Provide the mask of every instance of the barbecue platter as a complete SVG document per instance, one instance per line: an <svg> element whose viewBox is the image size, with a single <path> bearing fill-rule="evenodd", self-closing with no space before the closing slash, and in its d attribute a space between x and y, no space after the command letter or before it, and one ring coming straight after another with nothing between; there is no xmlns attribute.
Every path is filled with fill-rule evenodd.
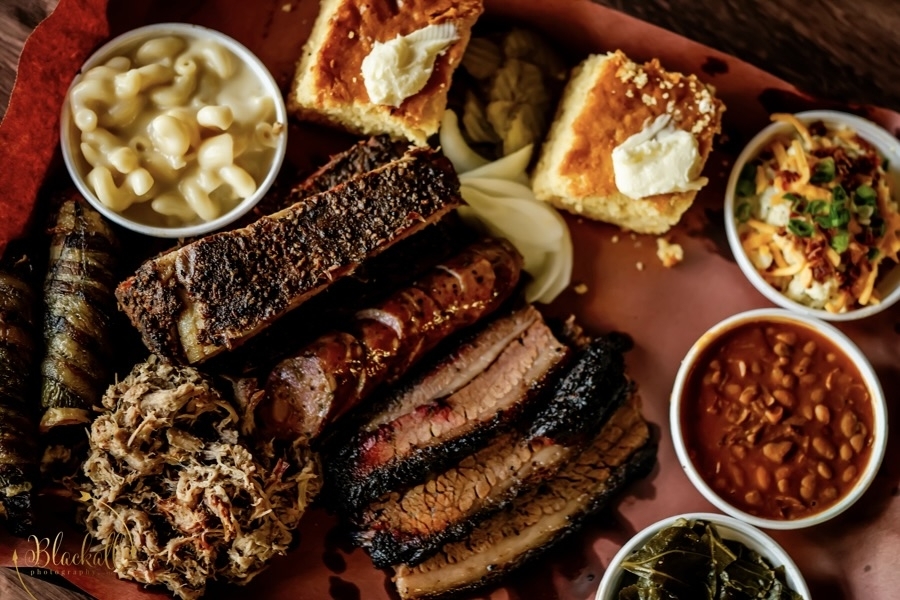
<svg viewBox="0 0 900 600"><path fill-rule="evenodd" d="M87 67L60 86L65 170L54 166L21 220L10 219L0 264L0 507L6 529L0 549L24 548L61 528L107 560L98 572L69 577L98 597L286 597L308 583L311 597L376 596L408 599L466 597L515 588L520 597L591 597L609 560L633 532L660 518L708 507L677 467L669 428L688 431L713 448L692 420L666 414L679 359L704 329L723 317L765 303L731 263L721 221L725 182L736 153L771 114L793 128L794 146L767 149L733 180L739 198L761 194L753 214L727 214L742 223L741 241L768 280L820 291L824 263L834 289L849 289L887 324L897 284L900 219L890 160L897 151L840 128L805 153L800 146L824 125L793 115L798 101L762 106L748 91L786 85L735 61L730 76L689 59L648 52L611 25L620 17L586 3L570 2L560 17L538 3L325 0L215 11L158 6L151 21L192 21L235 36L261 58L214 30L160 24L124 36L98 35ZM722 496L777 484L783 519L763 526L788 529L792 515L836 515L863 495L884 497L887 484L874 476L886 448L885 402L898 383L873 374L899 356L876 326L849 325L848 336L797 346L771 325L755 359L715 359L700 386L731 437L718 445L732 471L707 476ZM721 538L706 521L679 521L646 545L711 547L713 563L732 552L735 572L717 572L727 588L746 569L765 569L768 598L807 598L806 583L768 556ZM632 559L621 563L635 575L615 598L638 598L664 584ZM550 587L526 589L536 574L566 569L550 557L590 554ZM808 539L789 540L803 568L822 550ZM821 224L820 242L807 241L799 222ZM566 22L594 23L563 44ZM760 466L744 471L739 454L758 451ZM790 230L804 259L778 246ZM822 302L840 321L853 306ZM873 108L870 119L887 124L896 116ZM753 522L755 500L736 502ZM779 201L790 216L773 222ZM779 469L765 461L777 445ZM833 546L860 534L851 527Z"/></svg>

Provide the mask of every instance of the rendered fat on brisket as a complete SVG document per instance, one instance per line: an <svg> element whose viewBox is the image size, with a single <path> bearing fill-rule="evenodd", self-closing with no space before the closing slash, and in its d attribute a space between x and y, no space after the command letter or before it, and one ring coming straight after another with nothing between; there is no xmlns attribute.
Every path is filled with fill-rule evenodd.
<svg viewBox="0 0 900 600"><path fill-rule="evenodd" d="M493 321L447 356L389 395L383 402L379 411L350 439L337 439L332 446L337 449L327 462L326 479L336 500L350 512L392 490L423 481L429 473L442 471L482 446L501 428L512 422L534 398L539 386L567 356L568 348L557 340L534 307L529 306Z"/></svg>
<svg viewBox="0 0 900 600"><path fill-rule="evenodd" d="M446 338L492 313L511 295L519 279L522 263L521 255L508 243L502 240L489 239L472 245L373 307L359 311L347 328L322 335L294 356L280 362L271 373L266 384L266 399L257 413L272 432L285 437L317 437L327 423L334 421L369 395L380 385L396 381L426 353Z"/></svg>
<svg viewBox="0 0 900 600"><path fill-rule="evenodd" d="M350 274L365 260L438 219L460 204L458 179L448 161L427 148L410 150L401 158L319 194L298 200L293 206L238 230L211 235L144 263L131 278L119 285L116 293L121 309L128 315L151 351L181 362L197 363L242 343L337 279Z"/></svg>
<svg viewBox="0 0 900 600"><path fill-rule="evenodd" d="M585 518L607 505L628 483L647 474L655 463L656 447L650 440L650 431L636 403L632 401L619 408L585 450L569 461L557 475L540 486L521 495L505 509L479 524L465 539L445 545L438 553L416 566L400 565L395 569L394 581L401 599L438 598L476 590L490 584L503 577L529 560L547 551L552 545L578 529Z"/></svg>
<svg viewBox="0 0 900 600"><path fill-rule="evenodd" d="M499 434L485 447L445 471L430 475L425 482L402 491L393 492L367 506L358 520L359 531L355 537L369 552L376 567L400 563L416 564L435 552L445 543L462 539L483 519L512 501L519 493L552 477L599 429L610 416L628 397L629 389L622 352L614 341L599 337L578 355L568 373L542 394L535 414L529 417L530 426Z"/></svg>

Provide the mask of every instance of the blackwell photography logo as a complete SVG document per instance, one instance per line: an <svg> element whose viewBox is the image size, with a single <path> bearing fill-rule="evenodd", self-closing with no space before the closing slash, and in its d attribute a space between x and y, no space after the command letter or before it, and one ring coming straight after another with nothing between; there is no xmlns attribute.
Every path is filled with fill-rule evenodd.
<svg viewBox="0 0 900 600"><path fill-rule="evenodd" d="M31 599L39 600L29 587L20 570L27 570L26 574L41 575L57 574L63 576L89 576L101 570L114 570L114 561L109 544L101 550L91 550L91 537L85 533L78 551L64 550L64 535L61 531L53 538L31 535L28 539L29 547L22 555L15 549L12 555L12 562L21 586Z"/></svg>

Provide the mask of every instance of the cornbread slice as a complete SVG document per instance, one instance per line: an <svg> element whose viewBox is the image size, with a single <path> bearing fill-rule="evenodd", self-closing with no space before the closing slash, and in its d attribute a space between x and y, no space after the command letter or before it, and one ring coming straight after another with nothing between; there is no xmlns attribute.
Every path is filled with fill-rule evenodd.
<svg viewBox="0 0 900 600"><path fill-rule="evenodd" d="M612 156L613 150L631 136L642 131L648 123L665 114L670 115L672 127L691 133L696 139L700 162L696 170L698 174L712 150L713 138L720 130L724 104L714 96L714 90L695 77L665 71L656 58L642 66L634 63L620 51L603 55L592 55L576 68L567 86L535 171L533 186L536 197L565 210L641 233L664 233L676 223L693 202L697 190L659 194L636 199L624 194L617 188Z"/></svg>
<svg viewBox="0 0 900 600"><path fill-rule="evenodd" d="M406 138L419 145L425 145L429 136L437 132L445 109L452 76L462 57L469 40L471 27L484 10L482 0L393 0L386 2L372 2L368 0L322 0L318 17L301 56L288 100L288 109L299 118L342 127L358 134L373 135L385 133L395 138ZM399 36L405 36L431 25L449 23L455 25L458 37L436 60L432 74L422 89L406 99L397 107L375 104L369 98L362 73L362 63L377 41L385 43Z"/></svg>

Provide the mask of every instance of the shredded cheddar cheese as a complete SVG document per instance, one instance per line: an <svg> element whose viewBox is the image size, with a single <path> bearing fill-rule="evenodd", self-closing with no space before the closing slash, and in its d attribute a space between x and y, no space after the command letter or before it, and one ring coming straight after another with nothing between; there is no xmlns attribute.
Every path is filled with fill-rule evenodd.
<svg viewBox="0 0 900 600"><path fill-rule="evenodd" d="M886 272L900 263L900 213L884 170L883 159L871 145L850 128L829 129L824 123L803 123L793 114L773 114L771 120L790 124L794 131L786 135L780 134L767 144L768 153L752 161L741 171L736 213L742 247L764 279L784 294L806 305L834 312L841 312L880 302L879 283Z"/></svg>
<svg viewBox="0 0 900 600"><path fill-rule="evenodd" d="M807 128L795 115L786 113L776 113L771 115L771 120L788 123L794 127L803 140L807 148L812 148L813 144L812 138Z"/></svg>
<svg viewBox="0 0 900 600"><path fill-rule="evenodd" d="M793 140L791 146L794 150L793 157L797 166L797 170L800 174L800 178L795 185L804 185L810 181L810 167L805 153L798 140Z"/></svg>

